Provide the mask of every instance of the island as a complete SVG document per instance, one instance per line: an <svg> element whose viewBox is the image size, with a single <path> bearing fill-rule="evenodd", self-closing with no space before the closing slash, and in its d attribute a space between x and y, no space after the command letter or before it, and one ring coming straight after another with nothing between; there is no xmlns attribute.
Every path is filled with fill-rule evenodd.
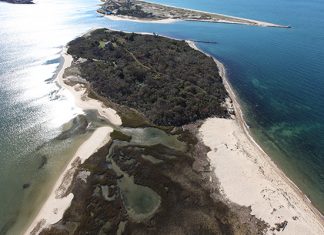
<svg viewBox="0 0 324 235"><path fill-rule="evenodd" d="M78 106L86 110L95 110L104 122L79 148L56 183L51 194L27 230L26 234L185 234L320 234L324 231L321 219L311 204L305 201L303 195L283 174L253 140L245 127L241 111L226 77L224 68L220 62L198 50L192 42L176 40L156 35L127 33L105 29L96 29L70 42L63 53L64 63L57 77L58 84L72 93Z"/></svg>
<svg viewBox="0 0 324 235"><path fill-rule="evenodd" d="M240 24L258 26L270 27L289 28L289 26L280 25L266 22L248 19L225 15L212 13L189 9L180 8L138 0L105 0L98 12L106 16L111 19L117 19L119 20L124 19L140 21L144 21L167 22L180 20L189 21L196 21L216 23L225 23Z"/></svg>
<svg viewBox="0 0 324 235"><path fill-rule="evenodd" d="M100 100L105 106L116 110L121 119L120 123L106 113L110 128L110 141L99 148L88 158L84 160L80 151L70 166L73 172L67 171L56 191L56 202L52 201L52 205L58 204L58 198L71 199L68 207L60 219L50 226L41 219L35 224L33 233L41 230L40 234L123 234L205 234L222 234L247 233L256 234L268 227L264 222L251 215L248 207L227 204L216 185L209 182L213 175L207 156L208 149L196 135L202 120L210 116L229 118L230 114L225 106L228 95L213 59L190 47L186 41L179 41L155 35L143 35L113 31L106 29L97 29L68 43L67 52L73 59L71 66L65 69L63 82L77 92L87 92L79 99L85 102L93 99ZM72 180L70 187L65 183L66 179ZM98 105L100 110L104 106Z"/></svg>
<svg viewBox="0 0 324 235"><path fill-rule="evenodd" d="M4 2L15 4L34 4L33 0L0 0L1 3L1 1Z"/></svg>

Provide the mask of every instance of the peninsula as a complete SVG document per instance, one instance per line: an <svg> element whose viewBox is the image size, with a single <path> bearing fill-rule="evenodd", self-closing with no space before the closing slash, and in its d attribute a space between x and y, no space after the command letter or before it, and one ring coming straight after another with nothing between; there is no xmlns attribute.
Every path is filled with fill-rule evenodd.
<svg viewBox="0 0 324 235"><path fill-rule="evenodd" d="M72 92L78 105L84 109L93 109L107 121L105 125L95 130L93 134L78 150L56 184L51 195L25 234L212 234L322 234L324 230L322 220L311 205L305 201L303 196L255 143L241 125L243 121L235 96L226 80L225 71L220 63L197 49L191 42L175 40L155 35L144 35L97 29L70 42L64 54L65 63L58 76L58 83Z"/></svg>
<svg viewBox="0 0 324 235"><path fill-rule="evenodd" d="M33 0L0 0L1 3L1 1L4 2L15 4L34 4Z"/></svg>
<svg viewBox="0 0 324 235"><path fill-rule="evenodd" d="M121 19L140 21L144 21L167 22L180 20L189 21L196 21L216 23L223 23L240 24L256 26L271 27L289 28L289 26L280 25L266 22L248 19L225 15L206 12L189 9L180 8L138 0L105 0L98 12L106 16L111 19L123 20Z"/></svg>

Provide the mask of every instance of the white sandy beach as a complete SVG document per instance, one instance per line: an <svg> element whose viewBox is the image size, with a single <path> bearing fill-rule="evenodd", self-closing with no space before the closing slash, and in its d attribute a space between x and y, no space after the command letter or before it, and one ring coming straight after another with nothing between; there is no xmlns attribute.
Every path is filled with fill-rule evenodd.
<svg viewBox="0 0 324 235"><path fill-rule="evenodd" d="M126 16L108 15L104 15L105 18L115 21L128 21L142 23L155 23L168 24L177 22L182 21L195 21L213 23L237 24L248 25L253 25L263 27L272 27L287 28L286 26L274 24L266 22L253 20L245 18L240 18L224 15L219 16L230 17L237 20L250 21L248 22L242 22L226 20L218 19L220 20L206 20L200 19L202 20L194 19L175 19L171 18L158 20L143 19L134 17ZM205 12L208 13L210 12Z"/></svg>
<svg viewBox="0 0 324 235"><path fill-rule="evenodd" d="M310 234L319 235L324 234L323 218L304 195L284 174L271 160L268 156L252 138L245 124L241 110L236 98L226 78L225 69L221 63L216 60L221 75L224 79L224 84L232 99L236 115L233 119L208 118L198 131L203 141L211 150L208 155L223 194L230 202L245 206L251 206L252 214L269 224L268 234ZM68 165L57 181L49 197L28 229L25 234L36 234L43 228L59 221L62 217L65 211L70 205L73 198L73 194L64 195L72 181L72 177L77 165L83 162L101 147L110 140L110 134L114 129L105 125L99 128L81 145ZM106 107L99 101L87 97L85 88L78 85L72 87L65 84L62 76L65 69L71 65L72 57L64 52L65 63L58 75L58 81L61 86L71 91L74 96L76 104L83 109L97 109L100 114L114 125L121 125L121 120L114 110ZM281 223L285 221L288 222L284 230L279 232L269 230L276 227L276 223ZM187 43L194 48L198 49L192 41Z"/></svg>
<svg viewBox="0 0 324 235"><path fill-rule="evenodd" d="M139 18L127 16L123 16L109 15L104 15L105 18L115 21L127 21L143 23L155 23L168 24L176 22L181 20L173 19L169 18L171 19L152 20L144 20Z"/></svg>
<svg viewBox="0 0 324 235"><path fill-rule="evenodd" d="M231 96L236 115L233 119L210 118L206 120L200 129L200 134L205 145L210 147L211 150L208 155L215 174L219 182L222 193L228 200L237 204L245 206L251 206L252 214L263 220L270 225L267 234L319 235L324 234L324 223L323 218L319 211L311 204L309 200L284 174L273 162L270 158L253 139L250 134L244 121L241 110L233 92L226 78L224 66L219 62L215 60L220 70L220 74L224 79L225 86ZM284 221L288 222L284 230L278 231L271 231L271 228L275 228L277 223L283 223Z"/></svg>
<svg viewBox="0 0 324 235"><path fill-rule="evenodd" d="M92 135L80 146L69 163L64 170L57 181L50 195L25 233L26 235L33 234L37 234L44 228L61 220L66 209L68 209L74 196L71 192L67 195L67 191L72 182L74 173L78 165L82 164L83 162L104 145L110 141L110 134L113 130L113 128L109 126L104 126L96 129ZM74 97L75 104L79 107L85 110L88 109L97 110L99 114L112 124L116 126L121 125L121 120L114 109L108 108L101 102L87 97L85 88L81 88L77 85L73 87L69 86L64 83L63 74L65 69L71 65L72 61L72 56L66 54L65 48L63 52L64 63L62 68L57 75L57 82L65 89L69 90Z"/></svg>
<svg viewBox="0 0 324 235"><path fill-rule="evenodd" d="M112 109L105 106L102 102L95 99L92 99L87 96L87 92L85 88L79 85L71 86L68 85L63 81L70 78L66 77L68 78L63 78L64 70L69 67L70 67L73 60L72 56L67 54L66 49L65 47L62 54L64 59L64 64L62 68L58 74L57 79L58 84L65 89L69 90L73 95L74 99L76 105L84 110L97 110L99 114L112 124L118 126L122 124L121 119L117 114L115 110Z"/></svg>
<svg viewBox="0 0 324 235"><path fill-rule="evenodd" d="M222 14L215 13L204 11L199 10L180 7L173 6L171 5L156 3L149 1L141 1L144 2L160 5L162 6L180 9L190 11L202 13L212 14L216 16L230 18L234 19L232 20L227 20L223 19L215 20L217 19L212 20L188 19L175 19L171 17L167 19L158 20L154 20L125 16L107 15L103 14L105 17L111 20L117 20L121 21L123 20L137 22L146 23L173 23L179 21L196 21L213 23L217 23L236 24L251 25L263 27L269 27L290 28L287 26L281 25L268 22L233 16ZM97 12L101 15L103 13Z"/></svg>
<svg viewBox="0 0 324 235"><path fill-rule="evenodd" d="M50 195L44 204L36 217L32 223L27 230L25 234L37 234L44 228L61 220L66 209L68 209L71 203L74 196L71 192L66 196L64 196L72 182L75 170L76 170L78 165L81 164L101 147L105 144L110 140L110 133L114 130L110 127L106 126L107 127L101 127L95 130L93 134L81 145L71 160L68 165L62 173L56 183Z"/></svg>

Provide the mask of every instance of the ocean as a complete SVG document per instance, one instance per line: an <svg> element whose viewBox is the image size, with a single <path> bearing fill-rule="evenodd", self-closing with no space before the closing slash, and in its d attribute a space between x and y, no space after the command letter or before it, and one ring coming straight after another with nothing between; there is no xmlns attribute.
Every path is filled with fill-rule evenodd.
<svg viewBox="0 0 324 235"><path fill-rule="evenodd" d="M63 166L71 157L79 144L87 137L88 133L63 141L52 140L64 129L66 123L82 111L75 107L71 96L58 88L53 79L60 63L60 52L67 42L89 30L98 27L103 27L134 32L152 32L181 39L188 39L218 42L214 44L197 43L198 47L225 63L231 84L238 95L248 124L252 133L258 142L287 175L301 188L319 210L324 212L324 32L323 23L324 2L317 0L276 1L264 0L252 0L248 2L241 0L205 0L199 1L155 0L155 2L271 22L286 25L292 25L292 29L266 28L240 25L191 22L180 22L169 24L157 24L111 21L98 15L95 11L100 2L95 0L78 0L73 2L46 0L38 0L35 5L14 5L0 3L0 179L0 233L17 234L30 220L48 194Z"/></svg>

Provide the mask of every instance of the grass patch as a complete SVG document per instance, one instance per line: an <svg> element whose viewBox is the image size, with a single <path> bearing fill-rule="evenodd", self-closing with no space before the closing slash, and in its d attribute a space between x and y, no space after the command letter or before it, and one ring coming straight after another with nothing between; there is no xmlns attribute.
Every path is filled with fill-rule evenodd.
<svg viewBox="0 0 324 235"><path fill-rule="evenodd" d="M101 49L105 48L106 43L107 42L102 40L100 41L99 42L99 48Z"/></svg>
<svg viewBox="0 0 324 235"><path fill-rule="evenodd" d="M125 134L119 131L115 130L110 134L110 135L112 139L117 140L125 141L130 142L130 141L132 137Z"/></svg>

